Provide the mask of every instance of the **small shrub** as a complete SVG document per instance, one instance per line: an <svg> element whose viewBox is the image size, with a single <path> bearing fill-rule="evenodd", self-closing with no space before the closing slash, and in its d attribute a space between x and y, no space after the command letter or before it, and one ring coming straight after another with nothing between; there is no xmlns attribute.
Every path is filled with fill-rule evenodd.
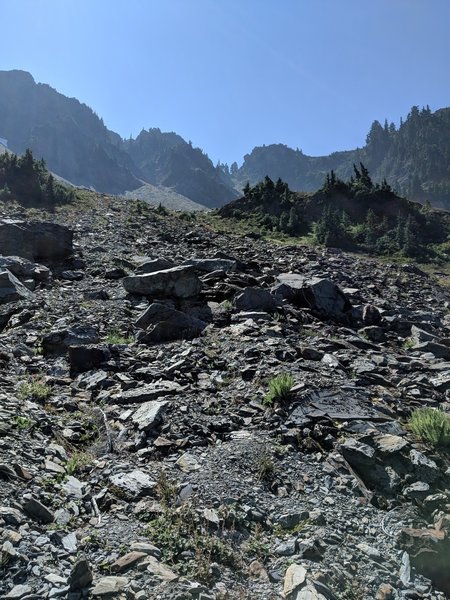
<svg viewBox="0 0 450 600"><path fill-rule="evenodd" d="M419 437L423 440L428 442L436 446L450 447L450 417L441 410L426 407L414 410L408 422L410 429Z"/></svg>
<svg viewBox="0 0 450 600"><path fill-rule="evenodd" d="M257 468L257 477L258 481L270 481L273 475L274 475L275 467L270 451L266 449L258 457L256 466Z"/></svg>
<svg viewBox="0 0 450 600"><path fill-rule="evenodd" d="M161 471L158 477L157 482L157 493L160 501L163 506L167 508L175 505L176 500L177 496L177 488L176 484L169 479L165 471Z"/></svg>
<svg viewBox="0 0 450 600"><path fill-rule="evenodd" d="M91 464L93 459L92 455L86 452L75 452L69 459L66 464L66 470L69 475L73 475L79 472L84 468Z"/></svg>
<svg viewBox="0 0 450 600"><path fill-rule="evenodd" d="M289 373L284 373L271 378L268 385L269 390L264 399L263 404L271 406L275 403L284 401L289 398L291 390L294 385L294 378Z"/></svg>
<svg viewBox="0 0 450 600"><path fill-rule="evenodd" d="M46 400L51 394L51 387L47 384L41 379L37 378L33 378L28 381L23 382L19 385L18 392L18 396L20 400L32 399L35 400Z"/></svg>

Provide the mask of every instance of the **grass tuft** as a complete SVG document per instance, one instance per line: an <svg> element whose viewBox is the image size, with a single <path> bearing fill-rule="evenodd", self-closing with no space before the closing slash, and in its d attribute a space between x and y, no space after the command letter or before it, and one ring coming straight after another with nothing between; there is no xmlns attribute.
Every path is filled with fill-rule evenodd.
<svg viewBox="0 0 450 600"><path fill-rule="evenodd" d="M267 406L271 406L275 403L279 403L288 399L292 388L295 382L293 376L287 373L283 373L270 379L268 384L269 390L262 403Z"/></svg>
<svg viewBox="0 0 450 600"><path fill-rule="evenodd" d="M32 378L27 381L25 381L19 384L18 392L18 396L20 400L25 400L29 399L38 400L46 400L50 396L52 391L50 386L41 379L39 378Z"/></svg>
<svg viewBox="0 0 450 600"><path fill-rule="evenodd" d="M133 343L133 338L129 336L124 336L118 329L114 328L108 331L106 337L106 341L108 344L121 345L127 345Z"/></svg>

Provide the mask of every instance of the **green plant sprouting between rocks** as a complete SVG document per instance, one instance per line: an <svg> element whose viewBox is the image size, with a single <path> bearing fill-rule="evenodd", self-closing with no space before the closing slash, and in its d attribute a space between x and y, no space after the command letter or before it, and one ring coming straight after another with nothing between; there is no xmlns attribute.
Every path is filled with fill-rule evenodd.
<svg viewBox="0 0 450 600"><path fill-rule="evenodd" d="M441 410L428 407L424 407L413 411L408 423L411 430L419 437L423 440L430 443L435 446L450 447L450 416L445 413Z"/></svg>
<svg viewBox="0 0 450 600"><path fill-rule="evenodd" d="M268 384L269 390L264 399L263 403L268 406L272 406L274 403L278 403L286 400L289 398L291 390L295 382L293 376L287 373L282 373L270 379Z"/></svg>

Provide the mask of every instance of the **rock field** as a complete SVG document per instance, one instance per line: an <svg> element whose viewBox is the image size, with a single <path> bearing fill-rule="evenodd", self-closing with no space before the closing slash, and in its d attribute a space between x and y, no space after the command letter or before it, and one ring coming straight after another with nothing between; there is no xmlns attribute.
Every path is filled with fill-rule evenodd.
<svg viewBox="0 0 450 600"><path fill-rule="evenodd" d="M450 599L450 454L416 438L406 425L412 410L426 406L450 410L450 291L413 264L390 264L331 250L271 243L256 236L223 235L191 218L164 213L139 203L98 196L96 202L51 212L0 207L0 555L0 598L18 600L99 598L200 600L227 599L349 600ZM288 374L294 381L281 401L267 401L270 380Z"/></svg>

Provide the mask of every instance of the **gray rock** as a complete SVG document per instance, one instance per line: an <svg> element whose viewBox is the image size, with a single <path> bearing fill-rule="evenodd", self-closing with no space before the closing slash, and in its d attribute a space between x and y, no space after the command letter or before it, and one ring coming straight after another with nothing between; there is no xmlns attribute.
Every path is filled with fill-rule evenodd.
<svg viewBox="0 0 450 600"><path fill-rule="evenodd" d="M41 259L50 260L56 260L66 258L72 254L73 250L72 242L73 240L73 232L66 227L52 223L42 222L28 222L10 219L4 219L0 224L0 254L7 256L19 256L34 261Z"/></svg>
<svg viewBox="0 0 450 600"><path fill-rule="evenodd" d="M65 352L71 346L95 344L99 341L99 338L97 329L91 326L74 326L69 328L52 331L43 337L42 344L44 354Z"/></svg>
<svg viewBox="0 0 450 600"><path fill-rule="evenodd" d="M235 271L237 267L237 263L235 260L218 258L205 259L193 258L195 259L190 259L184 262L182 266L189 266L193 267L197 270L207 273L211 273L215 271L222 271L226 273L230 272Z"/></svg>
<svg viewBox="0 0 450 600"><path fill-rule="evenodd" d="M79 499L83 497L85 485L75 477L69 475L62 485L62 488L65 492L68 497Z"/></svg>
<svg viewBox="0 0 450 600"><path fill-rule="evenodd" d="M201 290L202 285L200 280L195 273L192 267L183 267L181 266L152 273L126 277L122 280L125 290L130 293L148 296L152 298L188 298L198 295Z"/></svg>
<svg viewBox="0 0 450 600"><path fill-rule="evenodd" d="M147 473L138 469L136 469L128 473L122 473L110 476L111 483L121 489L128 495L134 497L139 497L151 494L158 484L151 479Z"/></svg>
<svg viewBox="0 0 450 600"><path fill-rule="evenodd" d="M175 382L169 381L161 381L156 383L144 385L135 389L127 390L116 396L112 397L113 401L120 404L131 404L152 401L164 396L178 394L184 389L180 385Z"/></svg>
<svg viewBox="0 0 450 600"><path fill-rule="evenodd" d="M11 507L5 506L0 506L0 519L4 520L6 524L16 526L18 526L23 523L24 519L24 515L18 510Z"/></svg>
<svg viewBox="0 0 450 600"><path fill-rule="evenodd" d="M69 361L72 372L82 372L90 370L99 366L111 357L110 349L106 346L88 345L78 345L76 346L69 346L68 353Z"/></svg>
<svg viewBox="0 0 450 600"><path fill-rule="evenodd" d="M155 558L160 559L161 555L161 550L152 544L147 542L133 542L130 546L130 550L133 551L145 553L145 554L154 556Z"/></svg>
<svg viewBox="0 0 450 600"><path fill-rule="evenodd" d="M306 577L307 573L305 568L300 565L294 563L290 565L286 571L284 579L283 591L286 598L287 597L303 587L306 581Z"/></svg>
<svg viewBox="0 0 450 600"><path fill-rule="evenodd" d="M358 468L372 466L375 461L375 449L368 445L358 441L354 438L349 438L342 444L341 449L344 458L353 466Z"/></svg>
<svg viewBox="0 0 450 600"><path fill-rule="evenodd" d="M429 341L417 344L412 347L413 350L418 351L422 353L430 353L437 358L448 360L450 359L450 347L433 341Z"/></svg>
<svg viewBox="0 0 450 600"><path fill-rule="evenodd" d="M16 278L23 279L31 278L38 281L46 281L49 279L51 272L49 268L18 256L0 256L0 270L6 269L12 273Z"/></svg>
<svg viewBox="0 0 450 600"><path fill-rule="evenodd" d="M19 584L20 585L15 585L9 592L9 593L4 596L5 599L18 600L32 593L32 589L31 587L27 585Z"/></svg>
<svg viewBox="0 0 450 600"><path fill-rule="evenodd" d="M282 542L275 547L274 552L279 556L291 556L295 554L296 548L296 538L292 538Z"/></svg>
<svg viewBox="0 0 450 600"><path fill-rule="evenodd" d="M415 474L418 480L428 483L432 483L438 479L440 475L440 471L435 462L427 457L422 453L414 449L410 451L409 457Z"/></svg>
<svg viewBox="0 0 450 600"><path fill-rule="evenodd" d="M61 539L61 543L62 545L65 549L66 550L71 553L75 553L77 550L77 538L75 533L69 533Z"/></svg>
<svg viewBox="0 0 450 600"><path fill-rule="evenodd" d="M407 497L412 500L417 499L422 500L429 494L430 488L429 484L424 482L416 482L411 485L404 488L403 495Z"/></svg>
<svg viewBox="0 0 450 600"><path fill-rule="evenodd" d="M96 584L91 593L94 596L112 596L116 594L125 588L128 583L128 579L124 577L114 576L107 576L100 579Z"/></svg>
<svg viewBox="0 0 450 600"><path fill-rule="evenodd" d="M34 297L31 291L19 281L12 273L5 269L0 271L0 304L4 304L24 299L29 300Z"/></svg>
<svg viewBox="0 0 450 600"><path fill-rule="evenodd" d="M135 273L139 275L152 273L173 268L175 265L170 261L164 258L158 258L151 260L147 260L141 263L136 269Z"/></svg>

